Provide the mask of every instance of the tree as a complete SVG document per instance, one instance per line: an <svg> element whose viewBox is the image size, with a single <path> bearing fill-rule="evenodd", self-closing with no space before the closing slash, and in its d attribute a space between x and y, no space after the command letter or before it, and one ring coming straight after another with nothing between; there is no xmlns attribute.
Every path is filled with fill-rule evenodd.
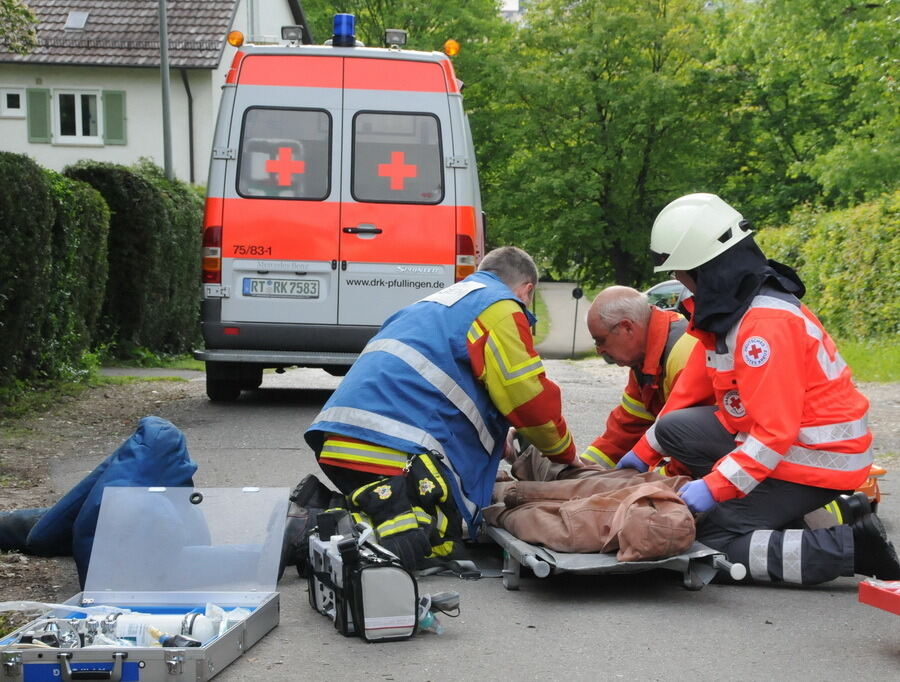
<svg viewBox="0 0 900 682"><path fill-rule="evenodd" d="M732 144L717 151L723 169L728 168L725 190L739 201L753 207L757 218L770 223L784 221L793 207L806 201L846 207L890 190L900 182L900 113L896 75L897 36L896 15L890 2L861 3L854 0L822 3L817 0L760 0L751 4L735 0L724 4L723 25L716 42L717 111L723 124L723 134Z"/></svg>
<svg viewBox="0 0 900 682"><path fill-rule="evenodd" d="M648 271L649 230L655 213L677 193L695 188L690 161L703 153L694 142L701 136L696 101L689 89L693 71L702 67L710 52L704 45L702 1L684 0L544 0L528 6L518 48L501 77L506 93L502 115L511 146L505 167L496 169L485 180L488 204L501 239L521 244L555 269L587 281L640 282Z"/></svg>
<svg viewBox="0 0 900 682"><path fill-rule="evenodd" d="M20 0L0 0L0 45L5 46L8 50L22 54L27 54L37 45L36 25L37 19L30 9Z"/></svg>

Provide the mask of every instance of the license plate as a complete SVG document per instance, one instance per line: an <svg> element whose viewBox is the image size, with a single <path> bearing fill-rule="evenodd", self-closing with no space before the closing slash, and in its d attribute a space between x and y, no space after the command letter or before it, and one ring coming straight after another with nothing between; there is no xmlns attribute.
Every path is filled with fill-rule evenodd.
<svg viewBox="0 0 900 682"><path fill-rule="evenodd" d="M319 281L315 279L289 279L243 278L243 296L303 298L319 298Z"/></svg>

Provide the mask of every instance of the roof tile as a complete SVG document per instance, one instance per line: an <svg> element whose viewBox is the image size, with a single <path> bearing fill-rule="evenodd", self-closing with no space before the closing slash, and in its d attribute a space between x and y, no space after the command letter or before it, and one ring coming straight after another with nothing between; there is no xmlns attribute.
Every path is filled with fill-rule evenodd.
<svg viewBox="0 0 900 682"><path fill-rule="evenodd" d="M0 43L0 62L40 64L102 65L158 67L160 63L158 4L156 0L28 0L28 5L38 18L38 47L27 55L17 55ZM239 0L169 0L166 11L169 37L169 61L171 67L217 68ZM90 13L84 30L65 30L64 26L70 11L84 11Z"/></svg>

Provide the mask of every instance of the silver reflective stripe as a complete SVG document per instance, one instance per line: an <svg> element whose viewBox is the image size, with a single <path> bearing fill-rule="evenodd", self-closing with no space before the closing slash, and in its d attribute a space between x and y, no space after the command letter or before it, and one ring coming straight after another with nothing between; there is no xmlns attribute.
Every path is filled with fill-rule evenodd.
<svg viewBox="0 0 900 682"><path fill-rule="evenodd" d="M749 570L753 579L759 581L770 581L770 576L768 570L768 553L769 541L773 531L771 530L762 530L752 532L749 550Z"/></svg>
<svg viewBox="0 0 900 682"><path fill-rule="evenodd" d="M833 360L829 356L824 345L824 332L817 326L796 306L776 298L768 296L755 296L750 308L767 308L783 310L799 317L804 321L807 334L818 341L817 360L826 377L830 380L836 379L847 365L837 351Z"/></svg>
<svg viewBox="0 0 900 682"><path fill-rule="evenodd" d="M712 351L706 350L706 363L707 367L713 368L718 371L730 371L734 369L734 354L737 332L739 324L735 324L731 329L726 336L725 343L727 349L727 353L718 353L714 350Z"/></svg>
<svg viewBox="0 0 900 682"><path fill-rule="evenodd" d="M320 412L315 421L329 421L363 428L418 444L428 450L439 453L445 459L460 491L464 490L459 476L446 456L444 449L441 443L424 430L364 409L345 407L332 407ZM470 515L474 517L479 510L479 506L463 496L464 503Z"/></svg>
<svg viewBox="0 0 900 682"><path fill-rule="evenodd" d="M423 447L427 450L433 450L443 455L444 450L440 442L424 430L367 410L349 407L331 407L320 412L315 421L324 421L340 423L367 429L414 443Z"/></svg>
<svg viewBox="0 0 900 682"><path fill-rule="evenodd" d="M742 451L768 469L772 470L781 462L782 456L774 450L765 446L754 437L748 436L744 442L732 452L737 452Z"/></svg>
<svg viewBox="0 0 900 682"><path fill-rule="evenodd" d="M446 373L417 350L402 342L394 339L381 339L369 343L360 355L378 351L386 352L402 360L436 388L468 419L476 430L483 448L488 454L492 453L495 443L477 407L471 397Z"/></svg>
<svg viewBox="0 0 900 682"><path fill-rule="evenodd" d="M871 447L864 452L851 454L822 450L815 450L793 445L784 456L784 460L796 465L839 471L856 471L868 467L874 461Z"/></svg>
<svg viewBox="0 0 900 682"><path fill-rule="evenodd" d="M782 554L782 578L784 582L802 584L802 541L804 531L794 529L783 531Z"/></svg>
<svg viewBox="0 0 900 682"><path fill-rule="evenodd" d="M446 288L432 294L420 300L439 303L447 307L452 306L471 292L486 287L486 285L476 281L469 280L456 283Z"/></svg>
<svg viewBox="0 0 900 682"><path fill-rule="evenodd" d="M739 490L745 494L749 493L757 486L759 482L743 469L730 454L722 459L716 470L734 485Z"/></svg>
<svg viewBox="0 0 900 682"><path fill-rule="evenodd" d="M867 413L862 418L852 421L819 426L800 428L798 441L804 444L812 445L856 439L865 435L868 431L867 418Z"/></svg>
<svg viewBox="0 0 900 682"><path fill-rule="evenodd" d="M645 435L647 442L656 452L660 452L661 448L655 436L656 423L654 423L645 431Z"/></svg>
<svg viewBox="0 0 900 682"><path fill-rule="evenodd" d="M509 371L504 361L504 355L492 336L488 336L487 343L494 355L497 361L497 365L506 381L510 382L523 376L534 372L543 368L542 359L538 356L533 358L527 364L523 365L512 371Z"/></svg>
<svg viewBox="0 0 900 682"><path fill-rule="evenodd" d="M394 463L401 467L406 465L409 457L405 454L396 454L362 448L353 448L336 446L332 444L323 445L322 452L322 456L347 455L358 458L376 458L380 460Z"/></svg>
<svg viewBox="0 0 900 682"><path fill-rule="evenodd" d="M729 371L734 369L734 358L733 353L719 354L714 351L706 350L706 366L714 369L717 371Z"/></svg>
<svg viewBox="0 0 900 682"><path fill-rule="evenodd" d="M870 465L874 461L871 447L862 453L844 453L825 450L817 450L795 445L789 448L783 457L778 456L777 452L764 446L756 439L744 433L737 433L736 441L746 440L729 454L741 451L770 469L774 469L781 460L797 465L839 471L858 471Z"/></svg>

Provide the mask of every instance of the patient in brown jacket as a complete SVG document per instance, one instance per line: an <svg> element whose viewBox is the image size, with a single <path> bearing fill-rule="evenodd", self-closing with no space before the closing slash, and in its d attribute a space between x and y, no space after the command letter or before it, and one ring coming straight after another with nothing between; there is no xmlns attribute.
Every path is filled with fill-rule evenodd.
<svg viewBox="0 0 900 682"><path fill-rule="evenodd" d="M494 489L492 505L482 511L488 524L504 528L519 539L557 551L577 553L616 551L618 561L644 561L661 559L684 552L692 546L696 535L693 516L676 492L690 478L683 476L669 477L653 472L641 473L627 469L607 469L596 465L572 466L551 463L533 447L529 446L512 457L511 479L497 481Z"/></svg>

